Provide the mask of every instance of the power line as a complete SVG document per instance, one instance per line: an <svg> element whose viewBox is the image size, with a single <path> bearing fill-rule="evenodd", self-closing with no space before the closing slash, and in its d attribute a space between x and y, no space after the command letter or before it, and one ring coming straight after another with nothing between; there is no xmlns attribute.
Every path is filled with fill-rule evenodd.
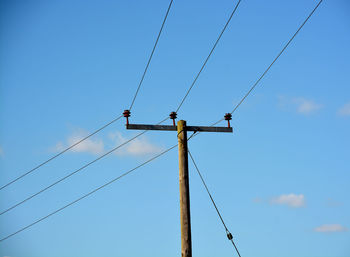
<svg viewBox="0 0 350 257"><path fill-rule="evenodd" d="M228 229L225 223L219 210L218 209L216 204L208 188L200 171L189 149L188 150L189 155L202 182L209 196L221 221L226 231L226 234L228 238L232 243L239 257L241 257L241 256L233 240L233 236L232 235Z"/></svg>
<svg viewBox="0 0 350 257"><path fill-rule="evenodd" d="M200 69L190 87L183 98L178 107L176 111L176 113L177 113L183 104L185 100L195 84L200 75L207 63L212 54L221 38L231 20L237 9L241 1L242 0L239 0L232 12L224 27L218 37L209 54Z"/></svg>
<svg viewBox="0 0 350 257"><path fill-rule="evenodd" d="M156 40L151 53L149 57L148 61L142 76L137 88L136 92L130 105L129 110L131 110L133 106L143 81L146 74L152 58L157 45L162 32L163 28L168 16L170 10L173 2L173 0L171 0L166 13Z"/></svg>
<svg viewBox="0 0 350 257"><path fill-rule="evenodd" d="M13 233L8 235L1 239L0 238L0 243L17 234L44 220L57 213L74 204L87 197L105 187L109 185L127 175L139 168L156 159L162 155L168 152L177 146L179 144L177 144L173 146L164 151L148 160L134 168L126 172L110 181L95 189L84 195L64 206L47 215L28 225L20 229ZM163 122L169 118L167 118L162 121L157 124L160 124ZM194 133L186 140L188 141L195 133ZM146 131L141 132L145 134Z"/></svg>
<svg viewBox="0 0 350 257"><path fill-rule="evenodd" d="M82 139L71 145L57 154L28 171L4 185L0 187L0 191L1 190L12 184L22 178L28 175L36 170L42 166L53 160L74 147L84 141L97 133L110 125L118 120L124 116L122 115L121 115L93 132Z"/></svg>
<svg viewBox="0 0 350 257"><path fill-rule="evenodd" d="M1 239L0 238L0 242L2 242L15 235L25 230L38 223L55 214L74 204L87 197L105 187L109 185L127 175L139 168L152 161L169 151L176 147L177 145L177 144L173 146L164 151L148 160L147 161L128 171L110 181L95 189L75 200L64 206L45 216L26 226L20 229L13 233L6 236Z"/></svg>
<svg viewBox="0 0 350 257"><path fill-rule="evenodd" d="M152 159L151 159L137 167L125 173L119 177L96 189L76 200L65 206L46 216L8 236L0 240L1 242L18 233L28 228L49 217L58 212L79 201L102 188L112 183L122 177L126 175L136 169L153 160L168 151L175 147L177 146L175 145ZM269 70L271 67L277 60L284 51L289 45L301 29L303 27L319 6L323 0L321 0L313 10L297 31L288 42L282 50L253 86L248 92L236 106L230 114L234 113L237 109L256 86ZM121 116L114 120L99 129L80 141L58 154L57 156L52 158L53 159L57 157L61 154L83 141L89 137L95 134L109 125L121 118ZM212 50L205 63L196 78L194 82L185 96L177 110L178 111L187 96L189 92L192 88L199 75L203 69L212 52ZM33 171L48 162L50 159L38 166L28 173L23 175L17 179L7 184L9 185ZM102 158L111 152L111 151L88 164L89 165L98 160ZM212 125L213 126L222 121L222 119ZM238 251L233 241L231 240L237 251ZM241 2L239 1L235 9L237 9L238 5ZM146 132L144 131L137 136L139 136ZM1 186L0 190L6 187L6 185L2 187ZM189 139L195 135L193 134ZM232 13L230 19L232 18ZM213 46L215 47L217 43Z"/></svg>
<svg viewBox="0 0 350 257"><path fill-rule="evenodd" d="M299 32L310 18L317 9L322 2L324 0L320 0L313 10L294 34L283 48L279 53L277 56L264 72L250 89L241 100L234 108L231 114L233 114L242 103L253 90L278 59L286 49ZM188 149L188 152L193 163L199 175L214 206L223 225L226 231L228 239L231 241L238 255L240 256L240 254L233 240L232 234L231 234L227 228L226 224L225 224L221 215L216 205L202 176L197 165L196 164L192 155ZM213 124L210 126L214 126L224 120L225 119L221 119ZM190 139L195 136L201 133L199 131L198 133L194 133L188 138Z"/></svg>
<svg viewBox="0 0 350 257"><path fill-rule="evenodd" d="M243 102L254 89L266 74L270 69L273 65L279 58L286 49L290 44L296 36L306 23L311 17L317 9L322 2L324 0L320 0L309 15L304 21L298 29L289 40L287 43L275 58L271 64L268 67L262 74L240 101L234 108L231 112L232 115ZM225 119L222 119L217 122L212 125L215 125Z"/></svg>
<svg viewBox="0 0 350 257"><path fill-rule="evenodd" d="M85 137L77 142L71 145L57 154L53 156L47 160L43 162L31 169L4 185L0 187L0 191L1 190L5 188L26 176L38 169L44 165L58 157L69 150L76 146L97 133L109 126L124 116L122 115L121 115L101 127ZM164 19L162 23L161 28L159 32L155 43L143 74L140 82L129 109L131 110L132 106L133 106L137 96L140 88L145 76L152 58L157 45L161 34L165 23L169 13L173 0L171 0Z"/></svg>
<svg viewBox="0 0 350 257"><path fill-rule="evenodd" d="M146 133L148 131L143 131L130 139L119 145L107 152L97 158L65 176L46 187L28 197L14 205L1 212L0 215L2 215L15 208L21 205L29 200L33 198L61 182L77 173L94 163L108 155L140 136ZM169 118L167 118L158 123L159 124L160 124L167 120Z"/></svg>

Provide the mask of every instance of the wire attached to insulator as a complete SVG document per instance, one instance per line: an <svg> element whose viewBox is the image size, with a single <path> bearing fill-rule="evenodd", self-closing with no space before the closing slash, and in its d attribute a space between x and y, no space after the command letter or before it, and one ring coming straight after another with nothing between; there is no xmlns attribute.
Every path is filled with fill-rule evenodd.
<svg viewBox="0 0 350 257"><path fill-rule="evenodd" d="M126 125L129 125L129 119L127 118L129 118L131 113L130 110L124 110L123 115L126 119Z"/></svg>

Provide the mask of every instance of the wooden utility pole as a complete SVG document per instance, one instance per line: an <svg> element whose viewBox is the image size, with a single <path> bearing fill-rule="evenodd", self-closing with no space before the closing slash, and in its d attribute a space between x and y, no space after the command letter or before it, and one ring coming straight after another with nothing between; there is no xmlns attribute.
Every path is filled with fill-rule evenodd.
<svg viewBox="0 0 350 257"><path fill-rule="evenodd" d="M191 231L190 212L190 205L189 186L188 163L187 133L186 125L186 121L180 120L177 124L178 139L179 161L179 178L180 200L180 212L181 234L181 257L192 257Z"/></svg>
<svg viewBox="0 0 350 257"><path fill-rule="evenodd" d="M124 115L127 119L126 129L147 130L177 131L178 137L179 161L179 176L180 198L180 211L181 233L181 257L192 257L191 231L190 208L189 183L188 164L187 131L202 132L232 132L232 128L228 122L228 127L214 127L192 126L187 126L186 121L182 120L178 121L177 126L175 124L176 113L172 113L170 116L173 120L173 126L165 125L156 125L134 124L129 124L128 119L130 113ZM229 114L226 114L225 118L229 123L230 116L228 120L226 117Z"/></svg>

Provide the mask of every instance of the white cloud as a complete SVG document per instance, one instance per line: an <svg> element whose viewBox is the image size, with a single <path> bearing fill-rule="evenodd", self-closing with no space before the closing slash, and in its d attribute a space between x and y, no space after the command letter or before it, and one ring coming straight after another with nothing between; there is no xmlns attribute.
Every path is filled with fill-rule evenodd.
<svg viewBox="0 0 350 257"><path fill-rule="evenodd" d="M348 103L347 103L338 110L338 114L342 116L350 116L350 102Z"/></svg>
<svg viewBox="0 0 350 257"><path fill-rule="evenodd" d="M79 152L79 153L83 152L92 154L97 155L103 153L104 149L104 144L102 140L98 139L93 139L89 138L70 149L70 151L75 152ZM88 133L83 131L84 130L78 130L80 131L74 133L67 138L65 142L58 142L54 148L52 149L57 152L61 151L74 144L85 137Z"/></svg>
<svg viewBox="0 0 350 257"><path fill-rule="evenodd" d="M297 110L297 112L301 114L308 115L314 113L319 110L322 106L323 105L317 104L313 101L300 97L298 98L294 98L293 101L296 106Z"/></svg>
<svg viewBox="0 0 350 257"><path fill-rule="evenodd" d="M321 104L316 103L312 100L301 97L290 98L285 96L278 96L280 106L295 110L298 113L304 115L309 115L315 113L323 107Z"/></svg>
<svg viewBox="0 0 350 257"><path fill-rule="evenodd" d="M129 140L130 139L125 138L119 131L110 134L107 140L98 139L94 138L89 138L83 141L72 148L69 151L77 153L88 153L96 155L99 155L105 152L105 146L115 147ZM125 156L129 155L134 156L141 156L160 153L164 149L150 142L144 135L140 137L136 138L115 151L115 155L116 154L120 156ZM76 143L88 135L88 132L80 129L80 130L67 137L65 141L58 142L55 147L52 148L52 151L59 152Z"/></svg>
<svg viewBox="0 0 350 257"><path fill-rule="evenodd" d="M295 195L297 194L290 193L292 194L287 194L281 195L277 197L272 198L270 201L271 204L284 205L286 205L293 208L297 208L304 207L306 203L305 202L305 198L303 194Z"/></svg>
<svg viewBox="0 0 350 257"><path fill-rule="evenodd" d="M117 155L124 156L128 155L135 156L140 156L159 153L164 149L152 143L144 136L143 136L133 140L129 143L119 149L115 152ZM117 132L115 133L110 134L110 138L115 141L117 145L121 144L129 140L125 138L120 132Z"/></svg>
<svg viewBox="0 0 350 257"><path fill-rule="evenodd" d="M325 224L315 228L314 229L315 232L323 233L327 233L344 232L349 230L345 227L339 224Z"/></svg>

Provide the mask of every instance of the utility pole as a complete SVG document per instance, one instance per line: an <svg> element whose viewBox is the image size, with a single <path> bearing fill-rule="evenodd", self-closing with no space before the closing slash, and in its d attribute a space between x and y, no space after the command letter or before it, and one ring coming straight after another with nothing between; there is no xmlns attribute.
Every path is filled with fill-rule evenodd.
<svg viewBox="0 0 350 257"><path fill-rule="evenodd" d="M190 210L189 182L188 167L188 157L187 138L186 121L180 120L177 124L178 139L179 161L179 180L180 202L180 212L181 234L181 257L192 257L191 233Z"/></svg>
<svg viewBox="0 0 350 257"><path fill-rule="evenodd" d="M150 130L173 131L177 131L179 155L179 171L180 205L180 213L181 235L181 257L192 257L191 230L190 207L189 182L188 165L187 131L202 132L232 132L229 121L231 118L231 114L226 114L224 119L228 121L228 127L215 127L193 126L187 126L186 121L182 120L178 121L177 126L175 125L176 113L172 112L169 117L173 120L173 126L165 125L157 125L135 124L129 124L128 116L130 118L130 112L126 109L123 114L127 119L126 129L143 130Z"/></svg>

